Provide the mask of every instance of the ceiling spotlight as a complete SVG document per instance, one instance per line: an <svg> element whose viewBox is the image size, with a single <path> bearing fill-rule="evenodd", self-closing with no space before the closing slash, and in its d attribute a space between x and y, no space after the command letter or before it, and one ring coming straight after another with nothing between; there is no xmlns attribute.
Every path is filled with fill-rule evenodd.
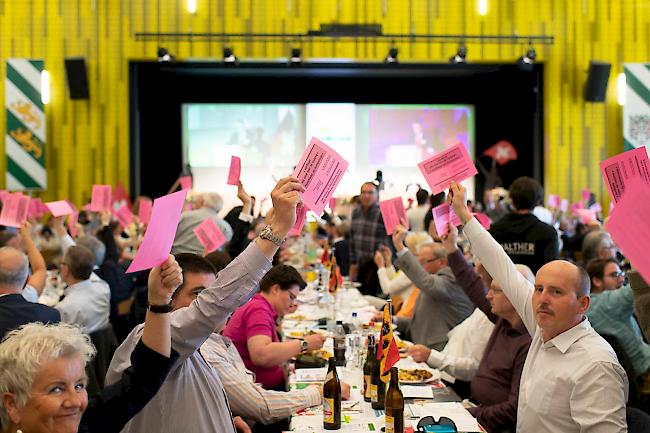
<svg viewBox="0 0 650 433"><path fill-rule="evenodd" d="M391 47L389 50L387 55L384 60L384 63L398 63L398 48L396 47Z"/></svg>
<svg viewBox="0 0 650 433"><path fill-rule="evenodd" d="M521 57L517 60L517 64L520 70L525 71L532 71L536 57L536 51L531 46L527 51L525 55Z"/></svg>
<svg viewBox="0 0 650 433"><path fill-rule="evenodd" d="M299 48L293 48L292 47L291 52L289 59L289 65L292 66L298 66L302 64L301 49Z"/></svg>
<svg viewBox="0 0 650 433"><path fill-rule="evenodd" d="M449 60L451 64L463 64L467 63L466 57L467 53L467 50L464 44L461 44L458 48L458 49L455 55L451 57L450 58Z"/></svg>
<svg viewBox="0 0 650 433"><path fill-rule="evenodd" d="M175 59L173 55L165 48L161 47L159 47L157 51L158 62L165 63L173 63Z"/></svg>
<svg viewBox="0 0 650 433"><path fill-rule="evenodd" d="M234 53L233 49L229 47L225 47L223 50L223 62L226 64L235 64L238 62L238 58L234 55Z"/></svg>

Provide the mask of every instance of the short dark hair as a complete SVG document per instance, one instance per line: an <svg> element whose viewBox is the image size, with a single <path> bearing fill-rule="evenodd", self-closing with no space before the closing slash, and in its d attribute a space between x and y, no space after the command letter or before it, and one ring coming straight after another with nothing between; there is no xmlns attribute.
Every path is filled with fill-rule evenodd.
<svg viewBox="0 0 650 433"><path fill-rule="evenodd" d="M191 253L180 253L175 255L175 258L183 273L217 274L217 271L212 263L205 258L197 254Z"/></svg>
<svg viewBox="0 0 650 433"><path fill-rule="evenodd" d="M217 272L212 263L205 258L197 254L191 253L180 253L175 255L175 258L183 273L184 274L188 273L205 274L211 274L216 276ZM172 295L173 300L179 292L182 285L176 289Z"/></svg>
<svg viewBox="0 0 650 433"><path fill-rule="evenodd" d="M282 290L290 290L294 285L298 285L300 290L302 290L306 287L306 283L298 271L290 265L277 265L270 269L260 281L260 292L269 292L273 285L278 284Z"/></svg>
<svg viewBox="0 0 650 433"><path fill-rule="evenodd" d="M433 193L430 197L430 199L431 207L434 208L441 204L443 204L446 200L446 195L444 191L443 191L434 195Z"/></svg>
<svg viewBox="0 0 650 433"><path fill-rule="evenodd" d="M223 269L233 260L231 256L227 252L218 250L210 253L205 256L205 259L211 263L215 269L217 273Z"/></svg>
<svg viewBox="0 0 650 433"><path fill-rule="evenodd" d="M429 196L429 192L427 190L420 188L416 193L416 199L419 206L423 205L427 203L427 200Z"/></svg>
<svg viewBox="0 0 650 433"><path fill-rule="evenodd" d="M604 275L604 270L608 263L613 263L617 265L619 264L615 259L611 258L606 258L604 259L598 258L590 260L587 264L586 270L589 276L590 280L594 278L603 279Z"/></svg>
<svg viewBox="0 0 650 433"><path fill-rule="evenodd" d="M87 248L82 246L76 245L70 247L66 252L63 261L64 264L68 267L71 274L76 280L85 280L89 279L94 267L95 255Z"/></svg>
<svg viewBox="0 0 650 433"><path fill-rule="evenodd" d="M511 185L509 191L510 196L513 205L516 210L531 210L540 203L543 197L543 188L537 180L529 177L522 176L516 179Z"/></svg>

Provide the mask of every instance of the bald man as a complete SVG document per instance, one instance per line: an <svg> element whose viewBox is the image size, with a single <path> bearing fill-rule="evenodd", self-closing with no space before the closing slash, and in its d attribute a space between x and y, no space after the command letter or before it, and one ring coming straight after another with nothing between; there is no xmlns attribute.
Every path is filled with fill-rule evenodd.
<svg viewBox="0 0 650 433"><path fill-rule="evenodd" d="M444 348L448 340L449 331L469 316L474 311L474 306L457 283L453 273L447 263L447 253L444 247L438 243L425 244L420 246L417 257L410 252L404 243L407 232L403 226L399 225L394 231L392 240L397 252L398 259L397 263L399 267L420 291L417 301L411 318L399 317L394 318L398 330L408 339L417 344L421 344L435 350L440 351Z"/></svg>
<svg viewBox="0 0 650 433"><path fill-rule="evenodd" d="M20 326L32 322L56 323L60 321L60 315L58 311L47 306L27 301L22 294L28 278L29 264L27 256L20 251L12 247L1 247L0 252L0 339L4 338L7 332Z"/></svg>
<svg viewBox="0 0 650 433"><path fill-rule="evenodd" d="M486 269L500 285L533 338L521 375L517 420L517 432L609 433L627 431L625 412L628 384L626 375L610 345L596 333L585 316L590 300L589 293L590 283L586 271L566 261L556 260L545 264L539 269L533 285L522 276L502 248L470 213L466 206L466 189L453 181L450 190L454 210L465 225L464 230L476 255Z"/></svg>

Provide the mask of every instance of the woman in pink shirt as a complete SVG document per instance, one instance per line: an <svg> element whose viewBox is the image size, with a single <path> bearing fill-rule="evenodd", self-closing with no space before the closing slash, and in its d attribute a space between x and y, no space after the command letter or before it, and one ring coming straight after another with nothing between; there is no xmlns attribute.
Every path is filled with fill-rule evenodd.
<svg viewBox="0 0 650 433"><path fill-rule="evenodd" d="M283 364L302 352L306 350L320 349L323 345L325 338L319 334L309 335L300 340L281 341L276 330L277 318L286 315L295 304L296 296L307 285L300 275L293 267L286 265L279 265L272 268L260 281L260 293L253 296L249 302L234 312L222 334L233 341L247 368L256 374L256 381L262 384L265 389L285 390L286 386Z"/></svg>

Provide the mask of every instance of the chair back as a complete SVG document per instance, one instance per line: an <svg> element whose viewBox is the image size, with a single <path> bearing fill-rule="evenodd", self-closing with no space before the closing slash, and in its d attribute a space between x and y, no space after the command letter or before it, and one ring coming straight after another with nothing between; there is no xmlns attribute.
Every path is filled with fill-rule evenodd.
<svg viewBox="0 0 650 433"><path fill-rule="evenodd" d="M112 325L109 324L106 328L102 329L90 334L90 339L97 349L97 353L93 360L90 361L86 367L86 371L88 376L88 383L87 390L89 397L99 392L104 386L105 377L113 355L118 346L118 343Z"/></svg>

